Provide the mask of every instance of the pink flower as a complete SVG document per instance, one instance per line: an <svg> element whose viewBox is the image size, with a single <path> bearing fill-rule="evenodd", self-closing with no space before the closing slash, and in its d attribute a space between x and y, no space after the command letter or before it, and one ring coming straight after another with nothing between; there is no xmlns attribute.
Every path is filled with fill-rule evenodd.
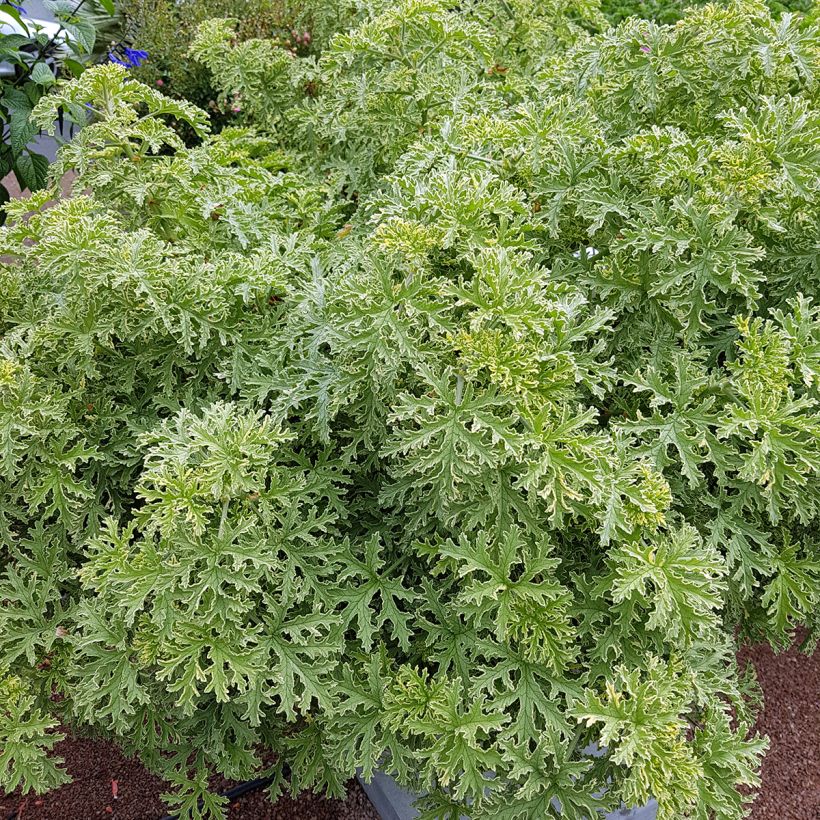
<svg viewBox="0 0 820 820"><path fill-rule="evenodd" d="M647 53L647 54L651 52L651 47L645 44L640 45L640 49L643 53Z"/></svg>

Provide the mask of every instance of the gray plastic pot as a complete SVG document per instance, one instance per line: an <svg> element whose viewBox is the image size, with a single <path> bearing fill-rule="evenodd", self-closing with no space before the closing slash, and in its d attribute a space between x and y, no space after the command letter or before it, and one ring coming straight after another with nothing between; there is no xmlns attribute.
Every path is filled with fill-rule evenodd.
<svg viewBox="0 0 820 820"><path fill-rule="evenodd" d="M404 789L391 777L383 772L377 771L370 783L365 782L361 776L358 778L371 802L383 820L413 820L418 817L419 813L413 806L416 797ZM625 808L606 815L607 820L655 820L657 811L654 801L643 808Z"/></svg>

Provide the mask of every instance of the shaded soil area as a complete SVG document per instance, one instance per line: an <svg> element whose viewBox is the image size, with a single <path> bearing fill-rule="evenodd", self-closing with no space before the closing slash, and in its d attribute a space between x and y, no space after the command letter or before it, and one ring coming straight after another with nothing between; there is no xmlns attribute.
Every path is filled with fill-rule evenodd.
<svg viewBox="0 0 820 820"><path fill-rule="evenodd" d="M46 795L22 797L18 795L0 797L0 820L133 820L158 820L167 814L168 808L159 797L167 788L163 781L148 772L136 761L125 758L114 744L98 740L69 738L55 746L55 755L65 758L65 767L75 780ZM304 791L296 800L283 796L275 804L271 803L264 789L242 795L230 805L228 820L380 820L358 782L352 779L347 785L347 800L333 800ZM224 791L236 784L218 780L212 784L215 791Z"/></svg>
<svg viewBox="0 0 820 820"><path fill-rule="evenodd" d="M764 692L765 704L756 728L770 738L771 748L763 763L763 786L752 809L751 820L820 820L820 651L810 658L793 648L776 656L767 645L742 649L739 659L752 661ZM56 746L56 753L63 757L75 781L43 797L7 796L0 798L0 820L6 820L22 807L17 820L157 820L167 813L160 797L165 785L136 762L124 758L112 743L83 739L68 739ZM305 792L296 799L282 798L272 805L263 790L246 794L233 801L228 820L378 820L378 816L357 781L349 781L347 800L332 800ZM234 785L220 781L213 786L220 792Z"/></svg>

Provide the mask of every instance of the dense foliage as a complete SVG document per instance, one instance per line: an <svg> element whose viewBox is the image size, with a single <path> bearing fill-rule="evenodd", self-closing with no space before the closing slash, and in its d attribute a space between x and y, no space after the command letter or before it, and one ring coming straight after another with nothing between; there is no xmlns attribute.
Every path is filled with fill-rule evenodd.
<svg viewBox="0 0 820 820"><path fill-rule="evenodd" d="M672 27L634 19L607 30L592 2L377 0L356 6L360 22L316 56L296 57L268 40L236 40L230 20L204 23L191 49L257 131L229 128L186 149L168 118L204 134L206 115L130 78L117 64L93 69L38 103L33 122L47 127L58 105L95 118L62 153L53 173L77 172L72 198L51 191L8 205L9 223L0 233L0 530L3 538L0 625L0 781L5 789L53 787L65 777L49 753L60 723L111 735L173 784L169 800L184 817L219 816L222 800L206 790L210 771L238 779L289 765L291 786L339 793L354 770L382 767L422 794L426 818L584 818L606 808L658 799L660 818L741 818L766 742L750 732L757 690L735 660L737 634L786 646L799 623L813 647L820 590L820 395L819 29L810 15L779 15L753 0L700 7Z"/></svg>
<svg viewBox="0 0 820 820"><path fill-rule="evenodd" d="M267 48L276 47L288 53L302 57L321 51L335 34L354 32L372 11L372 4L366 0L347 0L330 4L325 0L119 0L118 5L125 20L130 38L150 53L150 59L133 73L138 79L160 88L166 95L190 101L206 110L215 130L232 123L244 113L241 104L232 98L218 95L211 74L189 51L199 26L209 19L228 16L235 18L231 41L238 42L253 39L267 39ZM588 0L579 8L569 7L570 16L589 32L600 31L631 16L663 23L675 23L689 6L703 5L703 0ZM810 10L812 0L766 0L772 12ZM552 6L547 17L556 21L560 5ZM187 137L191 133L180 123L180 132Z"/></svg>
<svg viewBox="0 0 820 820"><path fill-rule="evenodd" d="M602 0L602 8L608 21L612 23L618 23L631 16L653 20L659 23L674 23L683 17L687 9L696 6L703 5L703 0ZM778 14L782 12L808 12L813 6L813 0L766 0L769 8L773 13Z"/></svg>

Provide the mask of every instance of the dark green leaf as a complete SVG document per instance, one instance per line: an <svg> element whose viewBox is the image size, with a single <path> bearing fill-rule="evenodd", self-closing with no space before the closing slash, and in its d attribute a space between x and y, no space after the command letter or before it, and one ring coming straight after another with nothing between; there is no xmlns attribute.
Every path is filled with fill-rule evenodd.
<svg viewBox="0 0 820 820"><path fill-rule="evenodd" d="M82 74L86 67L80 62L71 58L67 58L63 60L62 65L69 70L73 77L78 77Z"/></svg>
<svg viewBox="0 0 820 820"><path fill-rule="evenodd" d="M31 79L38 84L47 87L54 84L56 81L52 70L45 62L40 62L35 64L31 72Z"/></svg>
<svg viewBox="0 0 820 820"><path fill-rule="evenodd" d="M93 50L96 38L96 31L92 23L88 21L75 16L71 21L66 20L62 24L70 36L68 44L76 54L90 54Z"/></svg>
<svg viewBox="0 0 820 820"><path fill-rule="evenodd" d="M18 157L23 151L33 137L38 133L39 129L31 121L28 115L20 111L13 111L10 120L10 142L13 154Z"/></svg>
<svg viewBox="0 0 820 820"><path fill-rule="evenodd" d="M21 187L34 191L38 190L43 187L47 178L49 162L45 156L28 151L16 158L14 168L15 174Z"/></svg>
<svg viewBox="0 0 820 820"><path fill-rule="evenodd" d="M17 8L8 3L2 3L0 6L0 12L1 12L11 17L22 27L24 31L28 32L29 30L27 23L24 20Z"/></svg>

